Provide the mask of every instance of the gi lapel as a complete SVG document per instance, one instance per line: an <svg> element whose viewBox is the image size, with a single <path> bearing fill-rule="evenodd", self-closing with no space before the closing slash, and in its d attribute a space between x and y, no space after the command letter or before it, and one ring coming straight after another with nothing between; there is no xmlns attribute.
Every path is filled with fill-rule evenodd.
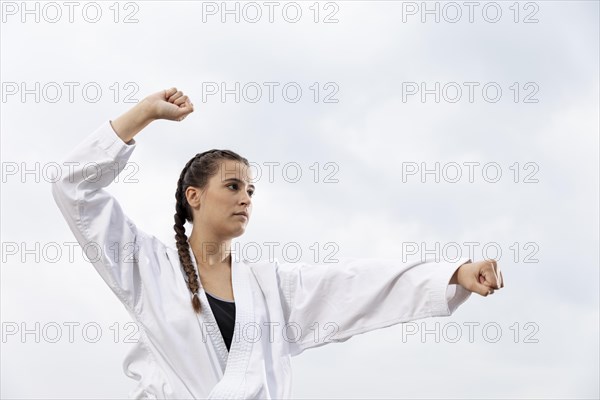
<svg viewBox="0 0 600 400"><path fill-rule="evenodd" d="M254 305L251 284L251 276L248 265L243 261L237 261L237 255L232 255L232 283L236 308L235 327L229 354L227 360L225 373L223 377L210 394L208 398L243 398L244 394L243 386L253 344L260 339L260 327L256 327L254 315ZM257 339L257 330L259 334ZM224 344L221 336L221 342ZM204 299L207 300L204 294Z"/></svg>
<svg viewBox="0 0 600 400"><path fill-rule="evenodd" d="M227 365L228 352L224 341L213 313L200 279L199 286L198 296L201 303L201 312L198 319L200 326L203 335L207 334L214 346L214 350L218 359L223 374ZM191 251L191 258L197 273L199 277L199 270L193 251Z"/></svg>

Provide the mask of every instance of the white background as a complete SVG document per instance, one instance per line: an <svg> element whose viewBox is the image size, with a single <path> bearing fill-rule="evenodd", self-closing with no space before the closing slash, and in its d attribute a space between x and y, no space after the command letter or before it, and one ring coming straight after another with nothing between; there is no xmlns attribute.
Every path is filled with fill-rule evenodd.
<svg viewBox="0 0 600 400"><path fill-rule="evenodd" d="M340 246L334 257L405 257L402 243L418 243L421 251L456 242L473 261L496 257L507 285L486 299L474 293L450 318L430 319L412 326L421 330L453 325L462 327L462 335L456 343L434 335L402 337L405 327L399 325L359 335L346 342L313 349L293 359L295 398L599 398L598 233L599 6L597 1L555 1L478 3L469 22L469 7L458 1L461 17L444 2L426 2L440 14L421 15L424 4L395 1L340 1L317 4L320 19L314 23L314 2L298 2L303 14L297 23L284 20L281 1L269 23L267 6L258 1L263 17L253 24L254 9L236 23L234 15L206 15L200 1L140 1L130 3L97 2L102 14L98 23L87 22L81 13L86 2L78 2L71 23L65 3L56 3L63 16L53 23L57 8L48 8L44 2L26 2L35 13L22 15L22 2L2 2L1 51L2 262L1 275L1 397L6 398L125 398L134 384L121 371L121 361L132 344L123 341L129 315L77 248L72 259L65 244L76 242L52 198L44 167L58 161L95 128L133 107L123 96L133 92L133 101L174 85L192 98L196 111L181 123L158 121L136 136L137 147L130 160L135 182L116 181L110 189L139 228L173 245L174 192L181 168L197 153L213 148L230 148L262 167L263 177L256 184L253 215L245 235L235 240L241 245L278 241L275 256L284 261L283 243L299 243L304 261L312 261L311 245L317 241L322 263L329 241ZM454 81L464 90L461 100L452 103L453 90L436 102L433 94L403 97L403 82L425 83L428 90ZM442 166L462 165L462 179L455 183L430 175L401 176L409 162L432 169L437 161ZM255 81L264 90L257 103L252 89L236 103L233 95L204 97L203 84L224 82L229 90ZM96 323L103 331L98 343L88 343L81 329L85 323ZM292 81L304 90L298 102L286 101L280 89ZM299 163L303 176L297 184L281 172L284 163ZM503 92L497 102L484 99L481 88L489 82L499 85ZM86 84L102 88L98 99L85 98L81 89ZM335 183L324 183L327 162L336 163ZM335 103L324 102L327 82L336 86ZM493 167L482 176L483 164L500 165L502 175L497 183ZM281 163L269 183L265 162ZM264 82L279 82L271 103ZM464 82L478 82L471 103ZM472 183L465 162L478 162ZM310 88L316 81L321 89L316 104ZM316 184L310 166L317 162L321 173ZM76 323L72 343L67 339L69 322ZM485 324L502 329L495 344L496 330L481 331ZM76 82L72 102L65 82ZM54 344L55 326L62 326L62 337ZM478 323L470 342L467 323ZM478 242L472 255L464 242ZM325 23L322 19L330 14L339 22ZM498 7L502 12L498 22L491 22ZM457 170L448 168L446 177L453 178ZM482 252L483 245L492 243L488 254ZM119 340L114 341L114 329L118 323ZM533 102L523 101L534 89ZM138 22L123 23L128 14ZM446 337L455 337L457 331L448 329ZM6 334L17 325L17 335ZM515 162L520 173L515 183ZM33 332L22 337L22 328Z"/></svg>

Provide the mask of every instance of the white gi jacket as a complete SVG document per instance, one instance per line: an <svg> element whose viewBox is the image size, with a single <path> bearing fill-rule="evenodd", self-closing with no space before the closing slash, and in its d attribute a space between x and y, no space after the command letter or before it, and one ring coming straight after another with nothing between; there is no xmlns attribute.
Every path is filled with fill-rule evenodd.
<svg viewBox="0 0 600 400"><path fill-rule="evenodd" d="M449 280L458 267L472 260L462 259L453 263L414 262L406 263L393 259L342 259L337 263L322 264L266 262L250 263L232 254L232 282L236 308L234 338L228 352L203 288L199 293L203 312L195 315L190 302L191 297L175 245L169 246L141 230L126 216L117 200L105 189L123 169L136 146L135 139L127 145L113 130L110 121L106 121L74 149L63 162L64 169L52 187L53 197L73 233L97 271L123 304L140 329L140 338L123 362L124 374L138 382L128 397L139 399L170 399L215 398L226 399L266 398L291 398L291 356L331 342L344 342L354 335L421 318L451 315L472 293L458 285L449 285Z"/></svg>

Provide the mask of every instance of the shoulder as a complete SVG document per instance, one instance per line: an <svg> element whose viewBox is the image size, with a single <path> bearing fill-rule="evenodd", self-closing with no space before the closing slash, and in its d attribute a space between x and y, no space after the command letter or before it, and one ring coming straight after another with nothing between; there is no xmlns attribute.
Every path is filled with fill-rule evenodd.
<svg viewBox="0 0 600 400"><path fill-rule="evenodd" d="M179 254L175 242L167 244L161 242L164 247L163 248L164 253L166 253L169 259L172 260L177 260L178 263L179 261Z"/></svg>
<svg viewBox="0 0 600 400"><path fill-rule="evenodd" d="M269 267L269 266L273 267L279 262L277 258L271 259L264 259L256 261L252 260L249 260L243 257L238 257L238 258L240 262L245 264L252 268L262 268Z"/></svg>
<svg viewBox="0 0 600 400"><path fill-rule="evenodd" d="M240 264L245 265L250 268L253 272L258 273L262 273L275 272L278 264L278 260L276 259L268 260L250 261L244 258L239 259Z"/></svg>
<svg viewBox="0 0 600 400"><path fill-rule="evenodd" d="M243 260L239 261L241 265L247 267L254 279L255 283L266 299L270 299L278 304L281 302L280 294L280 290L282 283L282 278L278 272L278 267L279 263L277 259L271 259L267 260L253 261Z"/></svg>
<svg viewBox="0 0 600 400"><path fill-rule="evenodd" d="M141 239L145 244L150 246L155 250L165 252L168 247L165 243L155 236L145 231L138 229L136 233L139 239Z"/></svg>
<svg viewBox="0 0 600 400"><path fill-rule="evenodd" d="M153 257L157 261L162 263L164 260L165 255L172 264L174 259L178 259L178 253L175 244L171 245L168 245L157 237L141 230L138 230L137 235L137 241L140 245L140 251L146 253L149 257Z"/></svg>
<svg viewBox="0 0 600 400"><path fill-rule="evenodd" d="M278 263L276 259L267 260L251 261L244 259L240 259L239 263L243 266L247 267L258 282L260 286L265 287L273 286L272 285L277 282L277 265Z"/></svg>

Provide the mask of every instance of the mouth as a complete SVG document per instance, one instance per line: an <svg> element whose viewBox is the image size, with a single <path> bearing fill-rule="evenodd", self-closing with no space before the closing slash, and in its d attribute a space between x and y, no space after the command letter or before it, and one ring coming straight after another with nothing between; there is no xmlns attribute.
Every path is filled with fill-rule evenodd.
<svg viewBox="0 0 600 400"><path fill-rule="evenodd" d="M239 213L235 213L232 215L238 216L242 216L246 218L247 220L248 218L248 214L245 212L241 212Z"/></svg>

